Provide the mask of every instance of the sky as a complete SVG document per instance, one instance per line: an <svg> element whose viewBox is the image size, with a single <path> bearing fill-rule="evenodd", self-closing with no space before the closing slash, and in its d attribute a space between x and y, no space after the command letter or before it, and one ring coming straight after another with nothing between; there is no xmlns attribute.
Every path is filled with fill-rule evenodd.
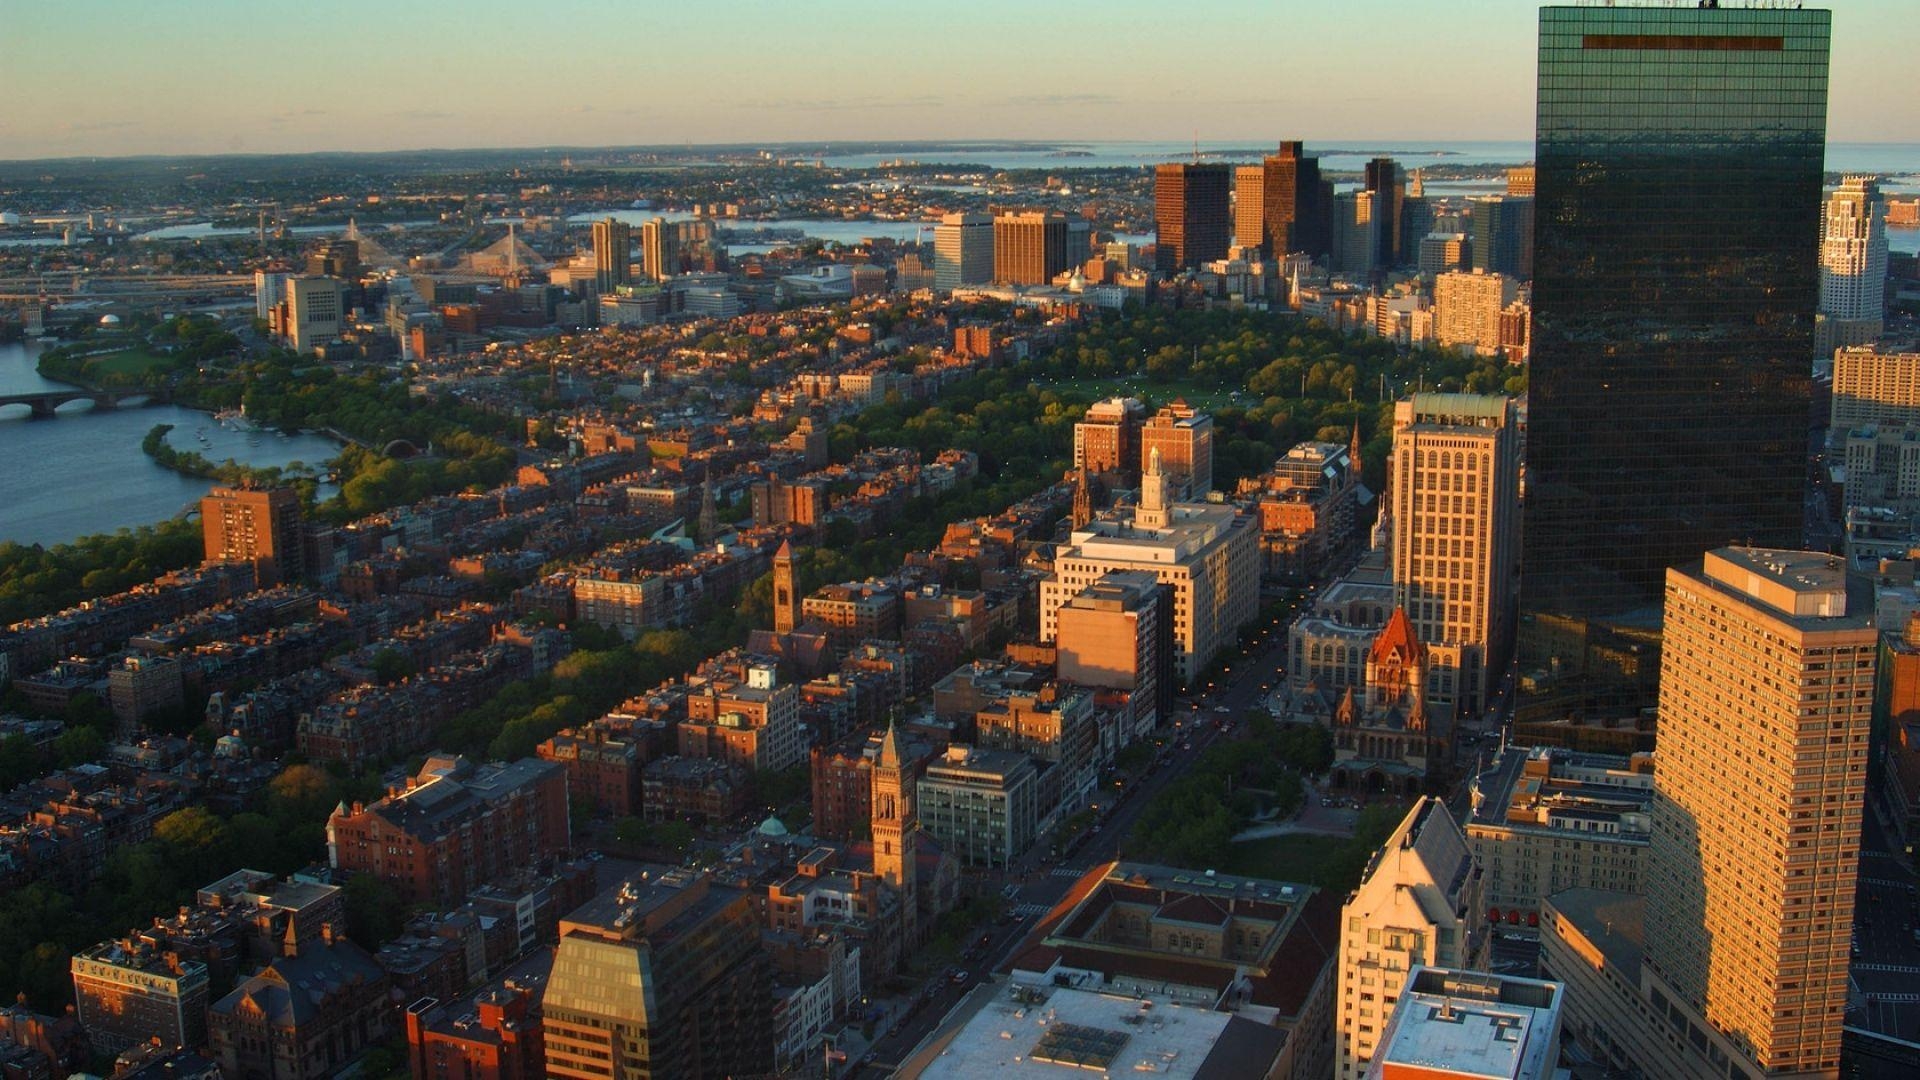
<svg viewBox="0 0 1920 1080"><path fill-rule="evenodd" d="M0 159L148 154L940 139L1345 141L1376 139L1521 140L1532 138L1536 3L1520 0L975 0L930 4L917 0L326 0L13 0L0 32ZM1913 0L1835 0L1829 115L1830 142L1920 142L1920 113L1904 88L1920 45Z"/></svg>

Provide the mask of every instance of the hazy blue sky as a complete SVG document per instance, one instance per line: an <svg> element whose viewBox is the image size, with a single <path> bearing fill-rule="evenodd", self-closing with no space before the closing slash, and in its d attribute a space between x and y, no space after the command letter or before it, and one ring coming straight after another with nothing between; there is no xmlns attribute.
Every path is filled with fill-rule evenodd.
<svg viewBox="0 0 1920 1080"><path fill-rule="evenodd" d="M907 0L384 0L13 0L0 23L0 158L150 153L935 138L1364 139L1528 139L1532 134L1535 4L1524 0L974 0L930 5ZM1920 141L1920 117L1907 82L1920 49L1915 0L1836 0L1829 131L1832 141Z"/></svg>

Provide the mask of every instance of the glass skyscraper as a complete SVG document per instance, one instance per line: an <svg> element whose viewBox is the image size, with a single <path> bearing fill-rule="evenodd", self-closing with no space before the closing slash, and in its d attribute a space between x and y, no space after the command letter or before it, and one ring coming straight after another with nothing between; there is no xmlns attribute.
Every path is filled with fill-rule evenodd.
<svg viewBox="0 0 1920 1080"><path fill-rule="evenodd" d="M1521 720L1627 712L1652 702L1664 571L1727 543L1798 547L1803 530L1810 414L1808 358L1813 345L1831 18L1829 11L1674 7L1549 7L1542 10L1539 36L1535 243L1527 485L1519 637L1522 673L1542 676L1525 699Z"/></svg>

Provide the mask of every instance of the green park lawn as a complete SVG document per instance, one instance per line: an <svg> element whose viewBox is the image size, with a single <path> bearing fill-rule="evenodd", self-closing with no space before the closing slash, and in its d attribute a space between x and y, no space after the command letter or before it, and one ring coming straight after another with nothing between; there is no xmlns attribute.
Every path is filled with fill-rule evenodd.
<svg viewBox="0 0 1920 1080"><path fill-rule="evenodd" d="M128 349L87 359L88 373L101 376L112 375L126 375L141 376L155 370L164 368L170 364L170 358L155 354L140 346L136 346Z"/></svg>
<svg viewBox="0 0 1920 1080"><path fill-rule="evenodd" d="M1145 378L1093 377L1081 377L1056 381L1052 385L1061 390L1097 399L1119 396L1138 397L1158 406L1183 397L1190 405L1203 410L1211 411L1233 404L1258 405L1257 400L1243 394L1238 403L1232 398L1230 388L1185 382L1155 383Z"/></svg>

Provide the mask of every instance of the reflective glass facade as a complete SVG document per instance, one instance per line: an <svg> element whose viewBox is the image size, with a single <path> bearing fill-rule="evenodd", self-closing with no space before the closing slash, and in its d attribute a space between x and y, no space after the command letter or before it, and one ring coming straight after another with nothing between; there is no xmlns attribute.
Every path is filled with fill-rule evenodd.
<svg viewBox="0 0 1920 1080"><path fill-rule="evenodd" d="M1520 641L1522 672L1545 672L1522 718L1650 705L1664 570L1729 542L1798 547L1803 531L1813 318L1815 314L1830 28L1827 11L1640 7L1552 7L1542 10L1539 43L1532 354Z"/></svg>

